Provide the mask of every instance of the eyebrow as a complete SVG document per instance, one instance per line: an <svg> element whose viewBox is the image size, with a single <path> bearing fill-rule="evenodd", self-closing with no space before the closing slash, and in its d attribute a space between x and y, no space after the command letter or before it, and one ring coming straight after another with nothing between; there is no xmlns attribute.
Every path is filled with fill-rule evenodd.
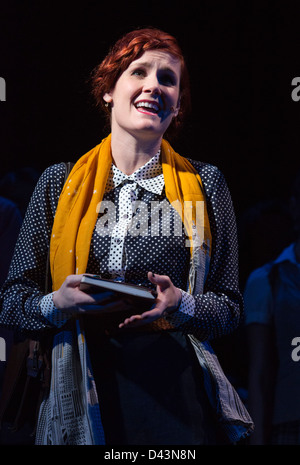
<svg viewBox="0 0 300 465"><path fill-rule="evenodd" d="M137 66L137 67L142 66L146 68L151 68L151 64L147 62L141 62L137 63L136 61L131 62L131 63L128 68L134 67ZM171 68L167 66L160 69L163 71L166 71L170 72L175 76L176 76L176 72Z"/></svg>

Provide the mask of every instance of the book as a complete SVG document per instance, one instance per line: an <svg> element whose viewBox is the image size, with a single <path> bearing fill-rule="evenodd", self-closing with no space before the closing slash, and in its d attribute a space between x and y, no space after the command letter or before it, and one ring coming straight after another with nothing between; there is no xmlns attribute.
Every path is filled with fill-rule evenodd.
<svg viewBox="0 0 300 465"><path fill-rule="evenodd" d="M96 275L83 275L80 285L80 289L85 292L94 294L99 293L106 291L110 291L115 294L115 298L123 300L128 300L134 304L143 304L151 306L154 302L157 296L157 294L155 290L147 288L143 286L101 278L100 276Z"/></svg>

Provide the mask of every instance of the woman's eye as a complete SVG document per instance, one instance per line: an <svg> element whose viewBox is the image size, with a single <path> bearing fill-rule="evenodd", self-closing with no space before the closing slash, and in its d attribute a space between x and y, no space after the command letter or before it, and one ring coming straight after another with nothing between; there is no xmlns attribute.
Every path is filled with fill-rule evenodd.
<svg viewBox="0 0 300 465"><path fill-rule="evenodd" d="M160 82L165 85L168 86L174 86L176 83L176 81L173 75L167 74L163 74L165 75L160 76Z"/></svg>
<svg viewBox="0 0 300 465"><path fill-rule="evenodd" d="M132 75L140 76L144 76L145 74L144 70L140 69L135 69L132 73Z"/></svg>

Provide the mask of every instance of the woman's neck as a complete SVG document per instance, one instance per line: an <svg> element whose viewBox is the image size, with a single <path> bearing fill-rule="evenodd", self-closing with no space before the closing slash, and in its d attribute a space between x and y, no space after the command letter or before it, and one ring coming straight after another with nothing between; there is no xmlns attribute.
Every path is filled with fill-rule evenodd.
<svg viewBox="0 0 300 465"><path fill-rule="evenodd" d="M152 140L144 140L138 139L127 133L121 137L113 134L112 132L111 143L112 156L114 164L124 173L128 175L132 174L134 172L149 161L160 149L162 138Z"/></svg>

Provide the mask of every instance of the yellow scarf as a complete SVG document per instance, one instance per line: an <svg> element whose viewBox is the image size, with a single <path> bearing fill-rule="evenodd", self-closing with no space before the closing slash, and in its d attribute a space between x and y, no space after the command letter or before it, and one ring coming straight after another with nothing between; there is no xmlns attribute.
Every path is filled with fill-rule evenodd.
<svg viewBox="0 0 300 465"><path fill-rule="evenodd" d="M102 142L80 158L73 168L62 190L55 215L50 244L50 262L53 290L57 290L69 274L80 274L86 272L92 235L97 219L100 203L103 197L112 161L111 150L111 135L101 141ZM198 229L198 235L204 240L206 253L210 253L211 247L211 235L202 183L199 175L189 161L175 152L167 141L163 139L161 150L162 166L165 184L166 195L170 203L176 208L185 224L186 230L190 238ZM200 202L204 208L199 223L197 215L196 202ZM191 242L191 255L194 249Z"/></svg>

